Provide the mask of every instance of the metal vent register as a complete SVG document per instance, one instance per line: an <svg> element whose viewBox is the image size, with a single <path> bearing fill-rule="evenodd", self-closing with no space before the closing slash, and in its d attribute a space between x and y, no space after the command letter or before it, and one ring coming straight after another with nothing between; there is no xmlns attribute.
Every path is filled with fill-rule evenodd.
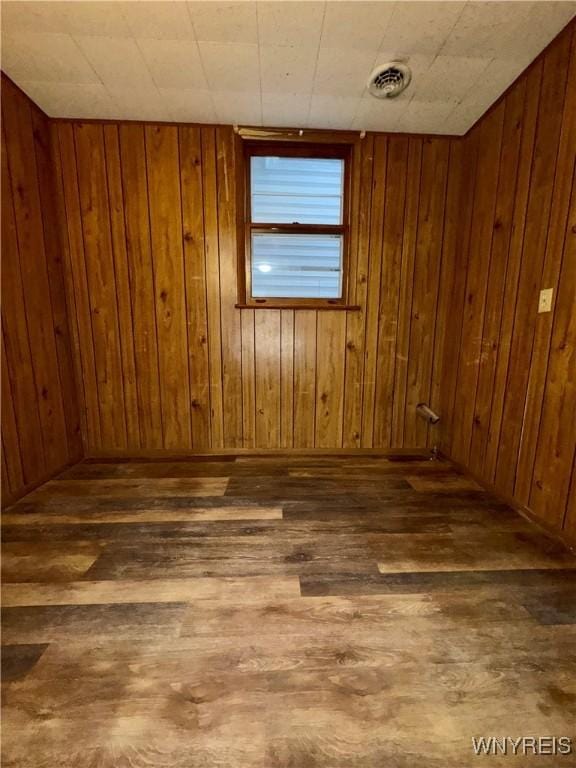
<svg viewBox="0 0 576 768"><path fill-rule="evenodd" d="M394 98L404 91L410 82L411 78L411 72L408 66L399 62L392 62L377 67L372 73L368 81L368 87L370 94L377 98Z"/></svg>

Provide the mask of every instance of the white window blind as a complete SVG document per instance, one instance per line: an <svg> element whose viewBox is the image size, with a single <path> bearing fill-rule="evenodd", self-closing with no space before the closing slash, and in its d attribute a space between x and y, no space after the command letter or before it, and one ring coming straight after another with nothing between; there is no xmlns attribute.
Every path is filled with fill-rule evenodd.
<svg viewBox="0 0 576 768"><path fill-rule="evenodd" d="M251 200L251 220L253 224L340 226L343 222L343 210L345 163L341 158L325 158L252 156L250 160ZM252 296L259 298L287 298L336 299L342 296L343 237L341 233L335 234L321 232L289 233L253 230L251 236L251 268Z"/></svg>
<svg viewBox="0 0 576 768"><path fill-rule="evenodd" d="M341 294L342 256L342 237L338 235L252 233L252 296L257 297L296 298L339 298Z"/></svg>
<svg viewBox="0 0 576 768"><path fill-rule="evenodd" d="M251 161L251 175L252 219L253 223L289 223L337 225L342 223L342 212L344 173L344 160L328 158L270 157L252 156Z"/></svg>

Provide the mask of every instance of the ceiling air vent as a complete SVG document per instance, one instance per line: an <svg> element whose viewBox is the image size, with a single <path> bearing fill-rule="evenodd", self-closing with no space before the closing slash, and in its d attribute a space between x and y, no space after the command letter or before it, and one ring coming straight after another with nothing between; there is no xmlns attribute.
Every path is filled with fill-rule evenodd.
<svg viewBox="0 0 576 768"><path fill-rule="evenodd" d="M374 69L368 81L368 88L371 95L377 98L394 98L404 91L410 82L411 78L411 72L408 66L400 62L391 62L379 66Z"/></svg>

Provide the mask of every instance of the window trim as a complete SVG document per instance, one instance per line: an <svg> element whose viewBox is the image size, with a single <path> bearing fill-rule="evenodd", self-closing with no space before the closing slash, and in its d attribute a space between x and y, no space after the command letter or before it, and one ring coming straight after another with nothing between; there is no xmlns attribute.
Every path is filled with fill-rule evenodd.
<svg viewBox="0 0 576 768"><path fill-rule="evenodd" d="M239 209L242 215L238 223L239 249L238 279L239 285L237 307L244 308L357 309L349 304L349 276L352 205L352 167L354 156L354 143L341 143L265 140L251 138L242 140L241 155L243 170L239 177L242 199ZM253 223L251 219L251 160L252 156L270 156L322 158L335 158L344 160L343 202L342 207L342 225ZM251 291L252 270L251 255L251 236L254 231L258 232L280 234L325 234L342 235L342 251L341 296L337 298L262 297L253 297Z"/></svg>

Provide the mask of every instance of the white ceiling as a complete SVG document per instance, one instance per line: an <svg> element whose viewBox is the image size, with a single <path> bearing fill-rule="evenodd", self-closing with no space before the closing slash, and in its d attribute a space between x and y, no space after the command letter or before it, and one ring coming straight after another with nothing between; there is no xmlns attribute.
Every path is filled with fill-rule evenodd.
<svg viewBox="0 0 576 768"><path fill-rule="evenodd" d="M576 2L510 0L503 2L382 0L375 2L337 0L265 2L239 0L235 2L166 0L36 2L3 0L2 9L2 69L51 116L189 122L210 122L278 126L463 134L576 13ZM414 75L410 87L397 99L380 101L368 95L364 84L374 66L396 57L408 61Z"/></svg>

